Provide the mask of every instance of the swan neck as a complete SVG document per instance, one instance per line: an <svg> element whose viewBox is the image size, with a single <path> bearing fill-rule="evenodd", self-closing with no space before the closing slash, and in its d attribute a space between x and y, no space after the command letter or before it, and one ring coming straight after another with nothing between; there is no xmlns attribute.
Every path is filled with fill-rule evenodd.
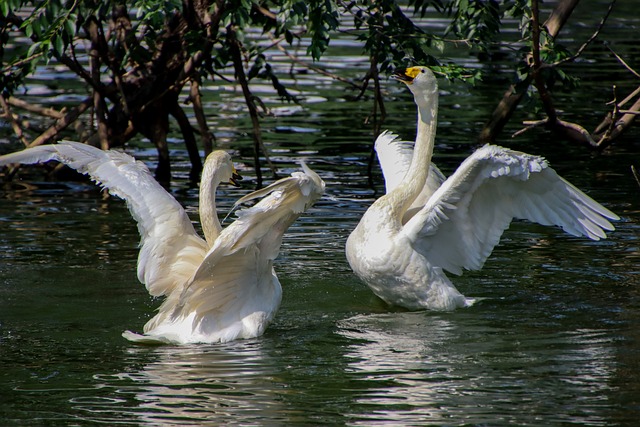
<svg viewBox="0 0 640 427"><path fill-rule="evenodd" d="M205 167L203 171L200 185L199 198L199 213L202 230L206 240L209 245L213 244L221 232L222 228L218 218L215 197L217 188L219 184L219 180L214 175L213 171L205 163Z"/></svg>
<svg viewBox="0 0 640 427"><path fill-rule="evenodd" d="M402 213L406 212L424 187L428 177L436 134L436 128L438 117L438 102L437 97L428 105L424 105L418 104L418 124L416 132L416 142L413 151L413 156L411 160L411 165L404 179L403 192L402 196L403 200L397 205L402 206Z"/></svg>
<svg viewBox="0 0 640 427"><path fill-rule="evenodd" d="M437 97L431 105L418 106L418 119L416 137L416 142L414 148L414 154L409 172L418 176L425 176L421 181L426 180L433 152L437 122Z"/></svg>
<svg viewBox="0 0 640 427"><path fill-rule="evenodd" d="M395 217L401 220L404 214L409 208L421 192L426 182L428 176L434 145L437 122L437 95L430 98L430 103L416 101L418 108L418 118L416 140L411 164L402 182L390 196L394 199L392 203L396 210Z"/></svg>

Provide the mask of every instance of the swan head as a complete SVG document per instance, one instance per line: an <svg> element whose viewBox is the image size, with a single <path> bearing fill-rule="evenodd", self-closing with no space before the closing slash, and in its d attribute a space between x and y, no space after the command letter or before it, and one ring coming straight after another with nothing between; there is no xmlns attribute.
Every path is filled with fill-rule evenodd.
<svg viewBox="0 0 640 427"><path fill-rule="evenodd" d="M222 150L217 150L210 153L205 162L205 175L207 171L211 176L208 178L219 183L227 182L237 187L239 186L238 181L243 179L238 173L234 166L230 155L226 152Z"/></svg>
<svg viewBox="0 0 640 427"><path fill-rule="evenodd" d="M394 78L406 84L413 94L417 104L420 105L428 105L433 103L433 98L437 93L438 87L436 78L432 71L427 66L416 66L397 70L393 74Z"/></svg>

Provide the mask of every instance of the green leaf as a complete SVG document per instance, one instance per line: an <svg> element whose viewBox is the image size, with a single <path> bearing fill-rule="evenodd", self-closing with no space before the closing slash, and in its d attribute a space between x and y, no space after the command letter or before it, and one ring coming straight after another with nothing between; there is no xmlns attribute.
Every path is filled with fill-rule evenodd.
<svg viewBox="0 0 640 427"><path fill-rule="evenodd" d="M24 25L24 29L25 35L29 38L31 38L33 35L33 26L31 25L26 25L25 27Z"/></svg>
<svg viewBox="0 0 640 427"><path fill-rule="evenodd" d="M65 22L65 31L67 34L70 40L75 36L76 32L76 25L75 23L78 17L74 14L70 14Z"/></svg>
<svg viewBox="0 0 640 427"><path fill-rule="evenodd" d="M60 35L56 35L52 40L53 41L54 51L58 56L62 56L63 52L64 54L65 46L62 38Z"/></svg>
<svg viewBox="0 0 640 427"><path fill-rule="evenodd" d="M42 47L40 42L34 42L29 48L27 52L27 57L30 57L36 54L41 48Z"/></svg>
<svg viewBox="0 0 640 427"><path fill-rule="evenodd" d="M435 40L435 38L432 42L432 46L436 49L441 53L443 53L445 48L445 44L444 41L440 40Z"/></svg>

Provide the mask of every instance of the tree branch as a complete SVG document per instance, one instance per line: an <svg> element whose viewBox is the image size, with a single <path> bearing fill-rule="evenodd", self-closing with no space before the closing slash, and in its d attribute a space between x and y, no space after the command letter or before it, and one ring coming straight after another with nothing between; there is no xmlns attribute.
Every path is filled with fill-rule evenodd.
<svg viewBox="0 0 640 427"><path fill-rule="evenodd" d="M538 0L532 0L532 56L533 64L530 65L532 70L530 73L533 77L534 84L539 94L548 118L548 125L549 123L552 127L558 119L552 100L541 74L542 63L540 57L540 33Z"/></svg>
<svg viewBox="0 0 640 427"><path fill-rule="evenodd" d="M44 107L34 104L30 104L20 99L10 96L6 101L9 105L18 108L37 114L48 117L56 119L60 119L64 117L64 113L58 111L52 108Z"/></svg>
<svg viewBox="0 0 640 427"><path fill-rule="evenodd" d="M204 147L205 159L213 150L213 144L215 140L215 136L210 131L206 119L202 103L198 80L195 78L191 78L190 99L192 103L194 112L199 128Z"/></svg>
<svg viewBox="0 0 640 427"><path fill-rule="evenodd" d="M331 78L335 80L340 82L345 83L357 90L364 91L363 86L358 85L350 80L329 72L319 67L313 65L307 62L301 60L296 56L289 53L280 43L282 39L278 40L274 39L272 35L269 36L275 46L279 50L283 53L293 62L301 65L308 69L313 71L317 73Z"/></svg>
<svg viewBox="0 0 640 427"><path fill-rule="evenodd" d="M482 130L479 136L480 142L485 143L495 142L496 137L502 130L511 117L526 92L526 88L533 82L533 77L530 73L525 80L519 84L520 89L518 92L515 84L510 85L503 97ZM571 14L580 0L561 0L556 6L547 20L544 24L550 36L555 38L569 18Z"/></svg>
<svg viewBox="0 0 640 427"><path fill-rule="evenodd" d="M246 104L248 108L252 123L253 130L252 134L254 143L254 166L256 174L258 188L262 186L262 176L260 166L259 155L261 149L269 166L275 178L278 175L276 169L271 162L261 136L260 124L257 109L253 100L253 96L249 88L246 76L244 71L241 50L241 43L237 38L235 32L232 28L227 28L228 36L231 43L231 53L236 77L242 89Z"/></svg>
<svg viewBox="0 0 640 427"><path fill-rule="evenodd" d="M170 113L177 121L184 139L184 140L192 166L190 173L190 180L194 183L198 181L202 170L202 161L198 151L196 139L191 125L187 116L176 100L170 107Z"/></svg>
<svg viewBox="0 0 640 427"><path fill-rule="evenodd" d="M56 122L27 146L31 147L40 145L57 136L59 132L67 127L72 123L93 104L92 98L87 98L77 106L69 111L64 117L56 121Z"/></svg>
<svg viewBox="0 0 640 427"><path fill-rule="evenodd" d="M564 59L553 64L548 65L554 67L560 65L564 63L571 62L575 61L584 51L598 36L604 27L605 24L613 9L616 0L612 0L607 11L605 15L600 22L599 26L589 39L584 43L580 47L575 54L570 57Z"/></svg>
<svg viewBox="0 0 640 427"><path fill-rule="evenodd" d="M11 125L14 132L20 140L27 148L30 144L23 131L13 114L3 94L0 92L0 107L2 108L3 112L1 116L5 118Z"/></svg>

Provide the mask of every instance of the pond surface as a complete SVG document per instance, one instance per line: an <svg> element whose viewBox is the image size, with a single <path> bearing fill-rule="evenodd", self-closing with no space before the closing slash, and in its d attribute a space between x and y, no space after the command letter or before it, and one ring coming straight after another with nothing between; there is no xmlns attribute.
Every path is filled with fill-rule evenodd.
<svg viewBox="0 0 640 427"><path fill-rule="evenodd" d="M374 173L374 189L369 186L366 168L372 129L363 123L371 108L371 99L355 101L341 83L306 75L296 82L306 95L301 107L278 104L265 89L263 94L280 115L263 121L265 140L282 175L297 170L297 160L304 158L327 182L327 194L287 231L276 268L284 290L283 302L274 323L261 338L214 345L143 347L128 342L120 335L126 328L139 332L158 306L136 279L138 231L122 200L104 197L92 184L81 182L44 182L26 169L19 184L0 192L0 415L3 425L438 425L604 425L634 426L640 418L640 254L638 245L640 188L630 173L630 165L640 166L640 129L634 127L616 146L598 156L536 129L512 140L509 136L527 116L515 117L499 144L545 156L559 173L622 217L609 239L597 242L571 237L556 229L517 221L506 231L483 270L451 278L464 295L484 298L473 307L449 313L401 311L384 306L351 272L344 256L344 242L364 211L383 190L379 172ZM440 124L434 161L448 174L476 147L473 139L506 86L499 75L476 88L441 82ZM221 188L219 210L224 217L235 199L252 189L250 125L237 88L214 84L205 91L211 120L220 147L231 149L247 183L244 188ZM614 79L621 93L636 87L603 47L598 67L584 72L584 86L570 95L556 94L565 119L593 128L605 110ZM388 117L386 127L413 139L415 112L410 94L402 85L386 81ZM176 134L173 192L197 222L197 189L189 186L184 148ZM323 65L351 77L369 66L356 48L346 42L336 43ZM620 55L631 50L638 38L638 22L619 12L610 25L624 28L624 40L612 40ZM45 100L65 96L64 85L50 85L44 80L31 82ZM153 167L156 153L141 141L130 151ZM600 17L584 16L585 29Z"/></svg>

